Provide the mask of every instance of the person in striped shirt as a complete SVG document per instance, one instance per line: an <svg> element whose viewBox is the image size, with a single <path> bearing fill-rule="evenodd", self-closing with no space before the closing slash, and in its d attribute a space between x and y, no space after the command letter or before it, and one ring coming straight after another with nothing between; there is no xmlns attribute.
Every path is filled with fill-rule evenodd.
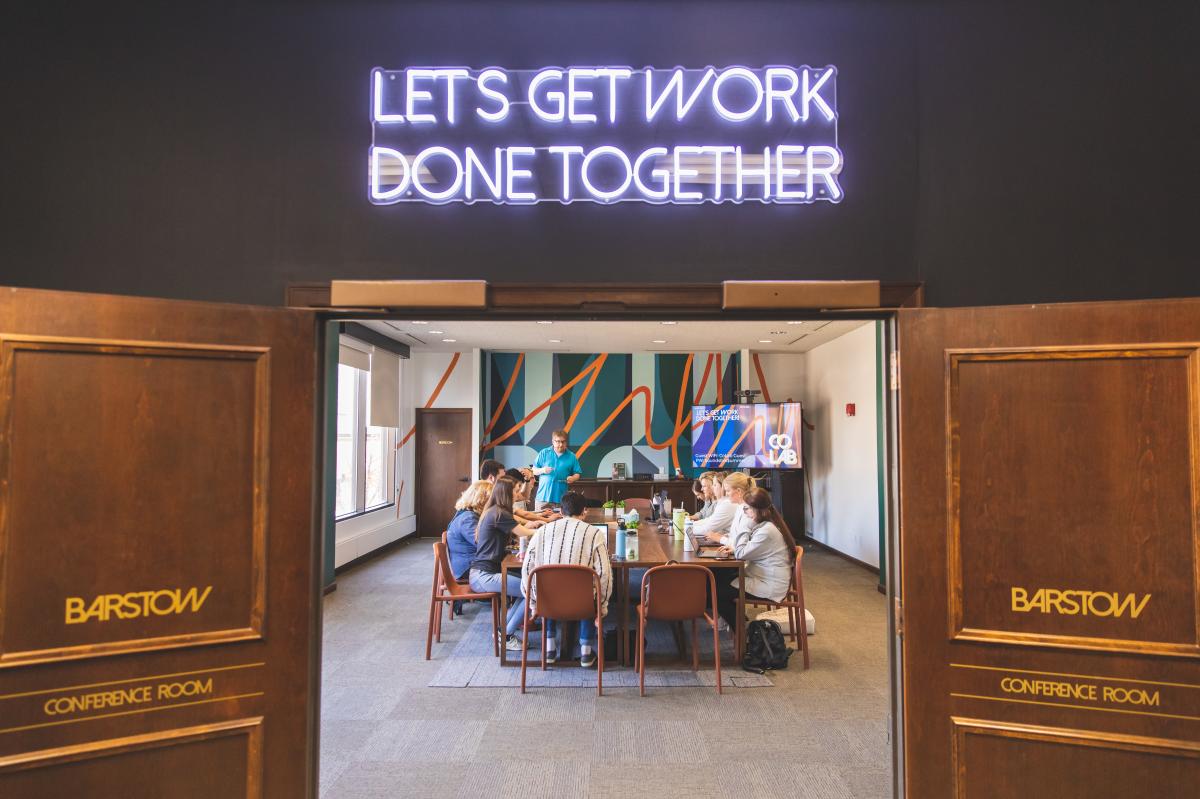
<svg viewBox="0 0 1200 799"><path fill-rule="evenodd" d="M537 567L550 564L568 564L590 566L600 577L603 614L608 613L608 603L612 593L612 569L607 544L607 527L586 524L583 520L587 507L583 495L569 491L561 499L562 518L547 524L536 532L530 541L522 566L522 589L532 606L536 606L536 593L531 593L531 572ZM579 624L581 666L592 668L596 661L597 631L594 623L585 621ZM558 658L554 622L546 620L546 634L548 638L547 660L552 662Z"/></svg>

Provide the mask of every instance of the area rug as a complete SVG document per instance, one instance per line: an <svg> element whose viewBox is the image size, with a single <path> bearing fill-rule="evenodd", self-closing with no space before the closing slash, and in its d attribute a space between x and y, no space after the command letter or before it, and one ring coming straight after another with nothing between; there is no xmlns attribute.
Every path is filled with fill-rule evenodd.
<svg viewBox="0 0 1200 799"><path fill-rule="evenodd" d="M445 656L445 663L428 683L429 687L515 687L520 685L520 667L502 666L492 652L490 637L491 614L485 605L469 604L464 609L466 615L451 622L443 621L443 633L455 625L466 625L462 638ZM688 668L655 668L652 658L655 653L675 653L675 644L669 626L653 622L647 631L648 666L645 677L646 687L715 687L715 670L711 669L712 660L711 633L699 632L701 669L694 672ZM540 664L531 663L527 670L527 687L595 687L596 669L584 669L575 664L549 666L545 672L540 669ZM722 632L722 686L734 688L770 687L774 685L769 677L743 671L736 663L729 634ZM604 687L638 687L638 672L633 669L606 662ZM531 659L540 657L540 637L531 631L529 642Z"/></svg>

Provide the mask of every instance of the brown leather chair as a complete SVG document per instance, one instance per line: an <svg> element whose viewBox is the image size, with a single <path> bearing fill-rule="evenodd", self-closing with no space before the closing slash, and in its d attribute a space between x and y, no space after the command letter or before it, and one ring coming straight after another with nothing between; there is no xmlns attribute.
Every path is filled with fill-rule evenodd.
<svg viewBox="0 0 1200 799"><path fill-rule="evenodd" d="M604 670L603 623L603 600L600 576L589 566L569 564L547 564L533 569L530 575L530 594L536 597L536 606L531 602L526 602L523 623L523 649L528 649L528 635L531 621L540 620L595 622L597 629L597 693L602 696L602 675ZM520 688L522 693L526 693L526 672L527 660L522 654ZM541 647L541 669L546 670L547 637L543 631Z"/></svg>
<svg viewBox="0 0 1200 799"><path fill-rule="evenodd" d="M697 670L699 665L698 641L696 620L702 616L712 628L717 691L722 694L720 652L715 605L708 608L708 596L716 598L716 585L712 570L697 564L681 564L674 562L649 569L644 576L639 614L638 655L637 660L640 696L645 696L645 627L648 619L657 619L675 623L691 620L693 671Z"/></svg>
<svg viewBox="0 0 1200 799"><path fill-rule="evenodd" d="M426 659L430 660L432 643L435 635L440 644L441 622L441 610L440 603L486 599L491 601L493 622L492 630L499 628L499 619L500 598L498 593L480 593L472 592L468 585L462 584L453 579L446 546L441 542L433 544L434 556L434 575L429 612L429 622L427 636ZM493 634L494 655L499 656L499 639Z"/></svg>
<svg viewBox="0 0 1200 799"><path fill-rule="evenodd" d="M795 562L788 592L782 601L776 602L760 599L746 599L746 604L770 608L786 607L788 609L789 623L788 637L792 637L797 642L797 647L803 654L804 669L809 669L810 659L802 578L802 560L805 550L797 545Z"/></svg>
<svg viewBox="0 0 1200 799"><path fill-rule="evenodd" d="M627 498L623 500L625 504L625 513L635 509L637 510L641 521L645 522L649 521L652 509L652 503L650 499L646 498Z"/></svg>

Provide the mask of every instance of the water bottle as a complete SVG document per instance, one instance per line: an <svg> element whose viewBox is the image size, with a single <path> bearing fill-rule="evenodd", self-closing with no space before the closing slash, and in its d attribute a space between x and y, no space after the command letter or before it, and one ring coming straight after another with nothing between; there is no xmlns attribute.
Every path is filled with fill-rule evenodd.
<svg viewBox="0 0 1200 799"><path fill-rule="evenodd" d="M672 526L673 538L677 540L682 540L685 534L685 530L690 526L691 521L685 508L676 508L673 515Z"/></svg>
<svg viewBox="0 0 1200 799"><path fill-rule="evenodd" d="M627 531L624 520L622 520L617 523L616 536L613 556L618 559L624 559L627 545Z"/></svg>

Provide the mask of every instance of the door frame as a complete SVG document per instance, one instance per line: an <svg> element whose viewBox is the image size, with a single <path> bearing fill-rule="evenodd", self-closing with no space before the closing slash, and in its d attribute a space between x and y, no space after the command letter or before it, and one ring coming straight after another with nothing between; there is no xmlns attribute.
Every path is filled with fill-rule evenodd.
<svg viewBox="0 0 1200 799"><path fill-rule="evenodd" d="M660 320L693 321L744 321L778 319L782 316L803 320L858 320L883 322L883 348L888 384L882 393L885 403L876 412L884 414L885 534L880 570L886 573L887 627L890 691L888 725L894 799L904 798L904 753L903 638L902 627L899 439L899 382L898 315L901 308L924 307L924 283L880 283L879 307L832 309L799 304L752 308L724 308L723 283L645 284L636 283L586 284L555 282L487 285L487 308L460 308L437 306L336 307L330 304L331 283L290 283L285 294L286 305L317 311L319 318L329 323L414 317L431 321L628 321ZM323 438L319 459L327 481L333 466ZM333 541L334 529L322 530L322 551ZM337 407L324 407L326 429ZM322 340L317 352L328 354L332 346ZM318 325L323 337L331 325ZM324 588L324 594L336 589L336 582ZM331 552L323 554L323 560L333 560ZM423 284L438 284L446 281L430 280ZM326 513L326 524L334 525Z"/></svg>

